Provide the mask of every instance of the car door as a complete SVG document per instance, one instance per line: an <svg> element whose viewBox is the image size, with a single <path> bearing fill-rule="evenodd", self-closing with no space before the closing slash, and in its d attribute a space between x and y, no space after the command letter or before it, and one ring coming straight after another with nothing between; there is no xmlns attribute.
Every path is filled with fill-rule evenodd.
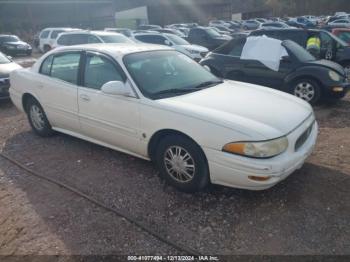
<svg viewBox="0 0 350 262"><path fill-rule="evenodd" d="M78 114L78 107L77 100L79 68L81 57L81 52L77 51L66 52L58 53L57 54L48 56L43 62L40 69L38 77L35 79L38 90L39 99L42 104L52 126L63 129L78 132L80 129Z"/></svg>
<svg viewBox="0 0 350 262"><path fill-rule="evenodd" d="M78 90L79 117L82 129L82 134L93 139L107 144L117 148L131 152L138 152L140 138L138 130L139 128L139 106L138 99L134 97L130 97L104 94L101 90L102 86L106 83L112 81L119 81L128 82L125 74L117 62L113 59L100 53L90 52L85 53L84 63L85 65L82 71L83 79L82 83Z"/></svg>
<svg viewBox="0 0 350 262"><path fill-rule="evenodd" d="M336 57L336 44L334 40L328 33L321 31L319 34L320 39L321 43L320 58L326 59L329 60L334 60Z"/></svg>

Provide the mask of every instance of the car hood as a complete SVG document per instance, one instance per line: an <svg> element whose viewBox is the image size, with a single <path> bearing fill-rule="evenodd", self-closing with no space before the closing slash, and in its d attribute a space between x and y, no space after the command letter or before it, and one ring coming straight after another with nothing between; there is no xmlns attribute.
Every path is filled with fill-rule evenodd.
<svg viewBox="0 0 350 262"><path fill-rule="evenodd" d="M163 99L157 101L162 107L172 111L179 112L197 118L243 133L254 140L265 140L272 139L286 135L292 131L313 114L313 110L309 104L291 95L267 88L240 82L230 81L226 81L222 84L186 95Z"/></svg>
<svg viewBox="0 0 350 262"><path fill-rule="evenodd" d="M192 50L200 52L208 52L208 49L204 47L197 45L182 45L180 46L188 50Z"/></svg>
<svg viewBox="0 0 350 262"><path fill-rule="evenodd" d="M343 67L337 63L336 63L332 61L323 59L324 60L318 60L310 62L309 62L306 64L312 65L316 65L326 67L339 73L340 75L345 76L345 71Z"/></svg>
<svg viewBox="0 0 350 262"><path fill-rule="evenodd" d="M0 76L3 77L8 77L10 73L14 70L21 68L21 66L13 62L5 64L0 64Z"/></svg>

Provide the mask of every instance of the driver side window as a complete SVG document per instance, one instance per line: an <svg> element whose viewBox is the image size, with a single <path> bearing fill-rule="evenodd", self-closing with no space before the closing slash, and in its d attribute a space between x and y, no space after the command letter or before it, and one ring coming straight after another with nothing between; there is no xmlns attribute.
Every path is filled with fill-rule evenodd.
<svg viewBox="0 0 350 262"><path fill-rule="evenodd" d="M321 32L320 35L321 44L321 48L325 49L332 48L332 44L333 42L331 37L327 34L323 32Z"/></svg>
<svg viewBox="0 0 350 262"><path fill-rule="evenodd" d="M100 90L103 85L108 82L113 81L120 81L125 82L126 78L121 68L117 68L113 62L106 57L94 54L87 54L84 73L84 82L83 86L89 88L93 89Z"/></svg>

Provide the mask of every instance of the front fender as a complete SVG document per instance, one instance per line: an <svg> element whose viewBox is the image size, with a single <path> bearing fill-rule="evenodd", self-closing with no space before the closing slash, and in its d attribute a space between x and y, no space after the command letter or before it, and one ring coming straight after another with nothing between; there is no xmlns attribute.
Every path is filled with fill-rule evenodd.
<svg viewBox="0 0 350 262"><path fill-rule="evenodd" d="M284 84L287 86L291 83L295 81L296 79L305 78L312 78L318 81L323 86L329 86L339 84L339 83L334 81L330 78L328 74L330 70L331 69L314 66L304 66L297 69L291 73L286 76L284 80Z"/></svg>

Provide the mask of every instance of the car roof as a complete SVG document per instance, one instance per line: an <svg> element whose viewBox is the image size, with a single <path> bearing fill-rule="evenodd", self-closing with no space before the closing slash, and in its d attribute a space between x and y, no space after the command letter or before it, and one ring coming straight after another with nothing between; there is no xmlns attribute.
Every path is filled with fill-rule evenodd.
<svg viewBox="0 0 350 262"><path fill-rule="evenodd" d="M98 31L82 30L78 30L76 31L71 31L62 33L59 35L67 35L82 34L99 35L122 35L120 34L115 32L103 31Z"/></svg>
<svg viewBox="0 0 350 262"><path fill-rule="evenodd" d="M256 32L260 32L264 31L265 32L271 31L286 32L290 31L303 32L318 32L323 31L325 30L313 29L308 29L292 28L279 28L273 29L265 28L267 29L263 28L265 29L261 29L254 31Z"/></svg>
<svg viewBox="0 0 350 262"><path fill-rule="evenodd" d="M144 52L149 51L172 50L174 49L164 46L151 44L129 43L108 44L104 43L105 44L89 44L70 46L61 47L54 49L53 53L58 52L79 50L92 51L107 53L115 57L122 56L133 53Z"/></svg>
<svg viewBox="0 0 350 262"><path fill-rule="evenodd" d="M64 27L53 27L49 28L45 28L41 31L52 30L79 30L78 28L74 28Z"/></svg>

